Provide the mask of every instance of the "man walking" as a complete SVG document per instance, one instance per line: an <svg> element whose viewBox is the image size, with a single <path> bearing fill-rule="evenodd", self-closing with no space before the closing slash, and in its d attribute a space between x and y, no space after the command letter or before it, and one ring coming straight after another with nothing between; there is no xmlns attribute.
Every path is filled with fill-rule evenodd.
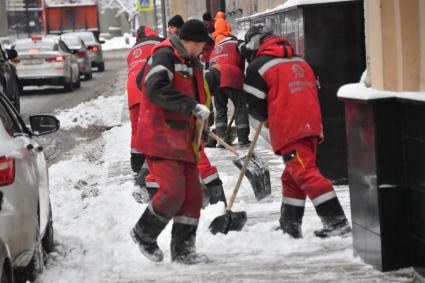
<svg viewBox="0 0 425 283"><path fill-rule="evenodd" d="M137 133L140 137L137 148L146 155L150 172L159 185L159 189L140 218L131 232L133 239L139 246L140 251L150 260L158 262L163 260L163 254L157 243L157 238L169 221L173 219L171 246L171 257L172 261L188 264L198 263L207 260L205 256L197 254L195 246L196 234L202 203L202 190L196 163L199 158L199 147L197 134L200 126L199 120L206 120L209 115L209 110L205 105L208 98L204 90L202 67L197 59L208 39L208 33L203 23L197 20L189 20L182 26L179 37L173 35L153 48L151 58L148 62L144 71L141 103L144 109L140 113L139 120L141 131Z"/></svg>
<svg viewBox="0 0 425 283"><path fill-rule="evenodd" d="M248 31L245 37L247 51L251 53L250 63L246 75L244 87L247 97L249 112L254 118L260 121L268 121L271 143L274 152L283 157L285 167L282 177L283 196L281 209L280 228L294 238L302 238L301 226L306 198L310 198L323 224L323 229L315 231L315 236L323 238L333 236L339 236L352 232L349 224L331 183L322 176L316 164L316 155L317 143L324 141L321 114L317 91L316 77L310 66L301 58L296 56L293 48L285 38L273 35L270 29L263 26L253 26Z"/></svg>

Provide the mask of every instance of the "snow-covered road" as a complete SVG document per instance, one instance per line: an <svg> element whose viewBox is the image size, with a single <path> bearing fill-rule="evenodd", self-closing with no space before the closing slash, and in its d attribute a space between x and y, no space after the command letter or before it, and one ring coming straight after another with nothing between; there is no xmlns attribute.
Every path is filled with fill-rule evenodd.
<svg viewBox="0 0 425 283"><path fill-rule="evenodd" d="M413 282L414 274L412 268L390 273L378 272L353 255L352 238L335 238L323 240L313 237L313 231L322 226L312 206L308 201L303 226L304 239L294 240L274 229L278 223L281 198L280 187L280 176L284 165L272 152L265 140L260 140L257 150L258 154L267 161L271 171L273 195L257 203L247 180L243 182L233 209L247 211L249 220L241 232L231 232L227 235L212 235L208 230L208 224L225 210L222 203L208 207L202 212L197 241L198 251L206 254L213 262L194 266L187 266L171 263L169 249L171 224L161 234L158 241L165 254L164 262L157 264L145 259L131 240L129 232L146 206L136 203L131 195L133 183L129 162L129 149L130 127L126 113L126 96L102 98L68 110L60 115L62 124L72 128L73 112L92 113L84 122L114 126L99 138L74 149L72 158L57 163L50 167L50 184L56 240L56 250L50 254L45 272L38 278L37 282L202 282ZM239 172L232 162L233 154L221 149L208 149L207 153L213 164L218 167L228 198L234 186ZM343 186L336 189L348 217L350 217L348 188ZM102 115L106 110L109 115Z"/></svg>

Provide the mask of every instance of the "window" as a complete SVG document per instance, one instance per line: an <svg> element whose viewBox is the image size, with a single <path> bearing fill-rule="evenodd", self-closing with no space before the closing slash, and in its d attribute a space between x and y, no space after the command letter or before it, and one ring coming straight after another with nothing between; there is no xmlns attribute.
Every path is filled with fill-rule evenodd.
<svg viewBox="0 0 425 283"><path fill-rule="evenodd" d="M20 126L19 128L19 123L10 113L6 105L0 100L0 119L5 129L10 136L13 136L22 132Z"/></svg>
<svg viewBox="0 0 425 283"><path fill-rule="evenodd" d="M67 53L71 53L71 52L64 42L63 41L59 41L58 43L60 47L61 50Z"/></svg>

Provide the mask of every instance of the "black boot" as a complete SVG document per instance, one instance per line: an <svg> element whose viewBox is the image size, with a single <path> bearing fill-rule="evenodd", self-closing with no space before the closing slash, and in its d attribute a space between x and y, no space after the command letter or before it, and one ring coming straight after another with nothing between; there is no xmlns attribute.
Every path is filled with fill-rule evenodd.
<svg viewBox="0 0 425 283"><path fill-rule="evenodd" d="M315 207L317 213L321 219L324 228L320 230L314 231L315 236L322 238L326 238L334 236L341 236L351 233L351 228L345 215L343 210L337 197L336 197L322 203Z"/></svg>
<svg viewBox="0 0 425 283"><path fill-rule="evenodd" d="M169 220L168 218L155 214L151 211L151 207L148 207L138 221L134 228L131 230L130 234L134 242L139 245L139 249L144 256L150 260L155 262L159 262L163 260L163 253L157 244L157 238L162 231L166 226Z"/></svg>
<svg viewBox="0 0 425 283"><path fill-rule="evenodd" d="M147 164L147 162L145 161L140 169L138 173L135 181L135 185L137 185L141 187L146 187L146 178L149 174L149 170Z"/></svg>
<svg viewBox="0 0 425 283"><path fill-rule="evenodd" d="M133 198L138 202L143 204L149 202L152 197L153 197L149 187L147 186L146 182L146 178L149 173L148 167L147 166L147 162L145 161L139 172L137 176L132 194Z"/></svg>
<svg viewBox="0 0 425 283"><path fill-rule="evenodd" d="M196 246L195 248L197 226L179 223L173 223L172 231L171 248L171 259L177 263L188 264L188 265L201 263L208 262L208 258L204 255L196 253Z"/></svg>
<svg viewBox="0 0 425 283"><path fill-rule="evenodd" d="M141 153L139 153L131 152L130 164L131 164L132 171L136 174L138 174L142 168L143 165L145 160L145 155Z"/></svg>
<svg viewBox="0 0 425 283"><path fill-rule="evenodd" d="M302 224L302 220L304 213L304 207L291 205L282 203L281 208L281 216L279 220L280 226L284 233L288 234L295 239L302 238L302 233L301 228Z"/></svg>
<svg viewBox="0 0 425 283"><path fill-rule="evenodd" d="M227 206L226 198L224 192L222 184L222 182L220 179L216 179L206 185L206 191L209 196L209 203L211 204L215 204L220 201L224 202L225 206Z"/></svg>

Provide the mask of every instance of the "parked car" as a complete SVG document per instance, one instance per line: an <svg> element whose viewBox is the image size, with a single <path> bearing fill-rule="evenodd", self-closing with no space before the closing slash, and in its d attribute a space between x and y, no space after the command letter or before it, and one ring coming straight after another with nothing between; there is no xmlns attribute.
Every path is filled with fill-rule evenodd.
<svg viewBox="0 0 425 283"><path fill-rule="evenodd" d="M19 115L2 92L0 93L0 190L2 197L2 204L0 208L0 238L9 249L16 282L26 282L26 280L33 280L35 276L43 271L45 255L53 250L53 226L52 215L49 194L48 169L42 147L37 140L36 136L52 133L58 130L59 122L55 117L47 115L38 115L29 117L31 129L28 129Z"/></svg>
<svg viewBox="0 0 425 283"><path fill-rule="evenodd" d="M76 57L59 36L34 36L30 38L17 39L11 47L18 52L19 56L11 61L15 64L20 81L23 86L32 85L63 85L67 91L71 91L80 86L80 78L78 62Z"/></svg>
<svg viewBox="0 0 425 283"><path fill-rule="evenodd" d="M83 40L79 37L74 35L64 34L60 37L66 44L70 50L74 52L78 59L80 74L84 76L85 80L91 80L92 78L92 70L89 52Z"/></svg>
<svg viewBox="0 0 425 283"><path fill-rule="evenodd" d="M12 283L14 282L13 275L12 263L10 253L8 248L6 244L0 239L0 282L3 283ZM1 205L1 200L2 196L1 195L1 190L0 193L0 207Z"/></svg>
<svg viewBox="0 0 425 283"><path fill-rule="evenodd" d="M22 88L19 83L16 68L9 60L14 60L17 56L17 51L9 49L5 49L4 50L0 42L0 87L7 96L14 106L19 113L20 111L20 96L22 92Z"/></svg>
<svg viewBox="0 0 425 283"><path fill-rule="evenodd" d="M75 32L67 33L68 35L72 35L79 36L84 42L88 48L89 50L89 54L92 64L93 67L97 67L97 68L99 72L103 72L105 68L105 64L104 61L102 48L101 44L105 43L105 41L101 40L99 41L92 32L86 31L82 31L80 32Z"/></svg>

